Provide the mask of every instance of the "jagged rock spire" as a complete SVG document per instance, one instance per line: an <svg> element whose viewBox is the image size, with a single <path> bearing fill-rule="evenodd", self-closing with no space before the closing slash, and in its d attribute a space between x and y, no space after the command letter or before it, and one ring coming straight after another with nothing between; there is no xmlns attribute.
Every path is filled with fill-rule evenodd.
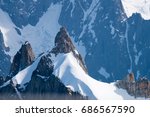
<svg viewBox="0 0 150 117"><path fill-rule="evenodd" d="M75 48L69 36L68 35L66 30L65 27L61 27L59 32L57 34L55 38L55 48L53 48L52 52L56 54L61 53L68 53L74 50Z"/></svg>
<svg viewBox="0 0 150 117"><path fill-rule="evenodd" d="M21 70L25 68L31 64L35 58L35 56L32 50L32 48L29 42L27 41L26 40L25 44L23 44L21 48L16 54L14 57L13 62L11 66L10 72L10 76L14 76L15 75Z"/></svg>
<svg viewBox="0 0 150 117"><path fill-rule="evenodd" d="M50 51L56 55L60 53L67 53L72 52L75 58L78 60L79 64L87 74L87 69L80 54L78 53L75 47L72 42L70 37L68 36L67 31L65 27L61 27L59 32L57 34L55 38L55 47L51 50L53 51Z"/></svg>

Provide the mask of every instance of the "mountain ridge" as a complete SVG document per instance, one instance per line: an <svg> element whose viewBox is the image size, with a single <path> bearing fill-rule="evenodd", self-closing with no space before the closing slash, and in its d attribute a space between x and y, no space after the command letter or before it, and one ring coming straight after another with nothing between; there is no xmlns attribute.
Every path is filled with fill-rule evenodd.
<svg viewBox="0 0 150 117"><path fill-rule="evenodd" d="M59 53L55 51L57 53L53 53L50 51L42 55L35 59L36 60L27 67L20 71L13 77L9 80L5 82L0 86L0 91L3 99L6 95L6 99L17 99L18 96L20 100L21 99L57 99L57 95L59 99L123 99L123 95L128 95L124 90L124 94L122 95L120 91L122 91L122 89L117 89L117 87L113 84L109 84L100 82L95 80L91 77L88 74L82 67L78 59L74 54L73 51L75 50L77 51L74 47L72 51L68 45L65 45L67 50L71 50L66 53L66 50L62 51ZM71 39L67 36L64 37L66 38L60 41L64 41L59 47L63 46L63 43L67 41L65 40L68 38L70 43ZM103 91L105 87L109 88L109 92L104 93L106 92ZM109 93L111 93L112 97L108 97ZM128 96L128 98L133 99L133 97ZM119 92L117 93L114 91L118 90ZM59 31L57 35L59 35L60 33ZM56 36L55 40L57 40L57 36ZM73 47L73 44L69 46ZM59 30L62 31L62 28ZM31 48L30 51L32 51ZM23 44L26 45L28 44ZM57 48L57 43L56 46Z"/></svg>
<svg viewBox="0 0 150 117"><path fill-rule="evenodd" d="M148 59L145 62L144 57L149 58L148 56L143 53L147 53L149 46L143 47L146 49L141 49L141 45L148 45L149 33L145 30L149 30L149 21L144 20L140 15L133 14L131 17L127 17L122 1L118 0L118 1L111 0L110 2L101 0L101 1L96 0L78 1L54 1L52 0L41 4L40 0L35 3L30 2L34 9L39 5L40 7L47 3L46 7L47 11L39 9L42 15L38 17L33 17L33 21L36 20L35 25L33 25L28 22L24 27L20 28L15 25L11 20L16 18L16 16L10 18L11 12L7 11L7 9L5 13L0 13L2 18L0 25L4 38L5 46L10 48L10 52L6 52L11 56L11 62L13 57L20 47L25 41L29 41L31 44L35 53L35 56L37 56L44 51L45 52L50 48L54 47L54 39L56 34L61 26L65 26L68 30L69 34L73 40L72 40L75 46L80 52L82 57L85 62L87 70L91 76L100 81L107 82L113 82L117 80L121 80L125 76L131 72L134 72L136 77L142 76L146 75L149 79L149 66L145 63L149 63ZM3 3L5 4L1 4L1 10L3 7L7 8L8 3ZM30 14L30 10L24 9L25 11L19 13L29 12ZM9 1L11 6L16 4ZM146 38L142 41L138 41L142 39L142 38ZM27 3L25 2L24 3L26 7ZM23 3L18 2L19 5ZM12 12L18 12L17 10ZM36 15L36 12L32 13ZM12 40L11 37L15 37ZM17 16L18 14L13 13ZM136 23L133 25L134 21ZM143 35L148 35L144 37ZM20 22L24 20L22 19ZM140 68L140 64L142 64ZM13 46L16 45L16 47Z"/></svg>
<svg viewBox="0 0 150 117"><path fill-rule="evenodd" d="M29 81L32 76L32 72L36 69L39 62L43 54L40 53L46 53L51 51L51 58L54 63L54 74L60 78L65 79L63 83L73 90L74 88L82 94L91 94L91 99L101 99L107 97L98 94L94 87L91 87L91 84L81 77L81 74L87 78L92 79L91 82L97 86L97 81L99 81L102 87L108 86L113 94L112 95L120 94L120 89L116 88L114 82L121 80L128 74L133 72L136 80L144 76L150 79L150 43L149 39L150 35L149 31L150 29L150 20L145 20L144 15L148 16L149 12L147 10L149 3L143 10L143 12L139 10L143 4L143 0L142 0L140 5L138 0L131 6L136 7L134 12L129 8L126 9L126 5L124 5L122 1L126 1L128 6L129 0L112 0L108 1L104 0L83 0L79 1L65 0L47 0L43 3L42 0L33 1L17 0L14 2L10 0L5 1L0 1L0 18L1 16L0 25L1 34L0 41L0 78L1 85L4 81L5 77L9 74L10 64L13 63L13 58L17 52L26 41L29 41L35 54L35 59L32 64L31 60L27 66L16 75L14 79L16 79L20 82L24 82L23 76L25 77L24 72L30 78L24 81ZM67 32L62 33L61 37L55 43L55 37L63 25L67 30ZM72 77L72 82L76 82L76 86L68 86L69 79L65 78L63 73L66 73ZM65 41L58 41L62 38L65 38ZM126 14L129 9L130 15ZM31 70L31 73L26 71ZM19 81L19 77L21 77L21 80ZM5 84L11 83L9 81ZM76 73L75 75L72 71ZM86 91L82 89L87 89ZM79 71L75 70L80 69ZM97 80L93 80L93 78Z"/></svg>

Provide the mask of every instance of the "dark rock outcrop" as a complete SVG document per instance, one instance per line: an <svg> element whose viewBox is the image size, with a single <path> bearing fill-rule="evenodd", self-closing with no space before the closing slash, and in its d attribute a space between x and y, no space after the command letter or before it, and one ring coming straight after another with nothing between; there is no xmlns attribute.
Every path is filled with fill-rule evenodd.
<svg viewBox="0 0 150 117"><path fill-rule="evenodd" d="M37 69L36 67L36 72L38 75L47 77L51 75L53 71L54 66L51 59L50 60L51 55L49 54L47 55L42 56L39 63L38 64Z"/></svg>
<svg viewBox="0 0 150 117"><path fill-rule="evenodd" d="M150 83L148 79L143 77L144 78L140 78L136 83L135 92L135 97L141 97L150 98Z"/></svg>
<svg viewBox="0 0 150 117"><path fill-rule="evenodd" d="M65 28L63 27L61 27L59 32L57 34L55 38L55 48L52 49L52 52L56 54L61 53L68 53L74 50L75 48L72 42L70 37L69 37Z"/></svg>
<svg viewBox="0 0 150 117"><path fill-rule="evenodd" d="M132 96L136 97L134 98L141 97L150 98L150 81L146 78L145 77L141 78L140 78L137 80L134 79L134 75L135 74L131 73L125 78L126 79L120 80L116 83L116 85L118 88L122 88L126 90L128 93L129 94Z"/></svg>
<svg viewBox="0 0 150 117"><path fill-rule="evenodd" d="M11 65L10 71L10 75L11 77L15 75L21 70L22 70L28 66L31 65L35 58L35 56L32 50L32 48L29 42L25 42L25 44L23 44L21 48L16 54L14 57L13 62Z"/></svg>
<svg viewBox="0 0 150 117"><path fill-rule="evenodd" d="M52 100L61 99L86 99L86 98L82 96L82 95L77 92L74 92L69 89L70 88L65 87L65 85L55 76L51 74L49 77L46 77L38 75L36 72L34 72L31 80L26 88L26 90L23 94L23 97L25 97L25 99L54 99Z"/></svg>

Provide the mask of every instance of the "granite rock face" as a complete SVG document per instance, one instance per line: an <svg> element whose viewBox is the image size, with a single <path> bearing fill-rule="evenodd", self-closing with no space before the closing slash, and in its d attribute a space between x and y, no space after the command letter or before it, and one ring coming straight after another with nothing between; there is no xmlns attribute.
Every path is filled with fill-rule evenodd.
<svg viewBox="0 0 150 117"><path fill-rule="evenodd" d="M68 35L66 30L65 27L61 27L59 32L57 34L55 38L55 46L52 51L52 52L56 54L61 53L66 53L73 52L75 48L69 36Z"/></svg>
<svg viewBox="0 0 150 117"><path fill-rule="evenodd" d="M35 58L35 56L32 50L32 48L29 42L25 42L25 44L23 44L19 51L18 51L14 57L13 61L11 65L10 71L10 75L8 76L12 76L11 77L15 75L20 71L27 67L27 66L31 65Z"/></svg>

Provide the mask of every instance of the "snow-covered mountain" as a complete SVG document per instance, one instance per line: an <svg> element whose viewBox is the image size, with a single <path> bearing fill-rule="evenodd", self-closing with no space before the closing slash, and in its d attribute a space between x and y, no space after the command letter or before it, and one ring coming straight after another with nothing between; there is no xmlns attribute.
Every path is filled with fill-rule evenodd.
<svg viewBox="0 0 150 117"><path fill-rule="evenodd" d="M89 80L91 77L99 81L108 83L123 79L129 73L133 72L136 79L145 76L150 80L150 40L149 42L150 34L149 32L150 28L150 20L149 0L138 0L134 1L130 0L108 0L110 1L102 0L79 0L81 1L73 0L45 0L44 2L41 0L14 0L16 1L8 0L0 0L0 31L1 29L0 38L0 76L4 77L11 73L11 63L13 63L13 59L18 51L24 43L28 41L30 43L36 58L38 58L43 52L46 53L50 50L55 46L55 37L61 26L65 26L75 46L70 48L71 49L76 48L82 56L77 56L77 58L84 58L80 62L84 71L90 75ZM60 62L63 64L59 64L59 68L56 68L55 75L60 78L63 77L63 73L72 74L71 69L72 63L65 61L68 63L68 67L64 66L65 62ZM56 60L64 57L63 61L73 59L71 53L66 52L67 55L57 55ZM70 68L70 72L63 71L59 75L59 69L61 65L67 69ZM28 72L24 69L19 69L18 77L23 74ZM89 87L88 83L83 81L87 87ZM26 67L30 69L34 71L33 67ZM85 61L85 65L83 65L83 61ZM76 89L81 89L78 86ZM29 65L33 62L36 63L33 60ZM31 75L33 73L27 73ZM90 82L96 82L95 80ZM97 97L95 94L93 97ZM81 90L76 91L82 92ZM57 50L58 48L53 49ZM54 65L58 63L54 63Z"/></svg>
<svg viewBox="0 0 150 117"><path fill-rule="evenodd" d="M138 0L134 2L130 2L130 0L110 0L109 2L105 0L83 0L79 1L71 0L46 0L43 3L42 0L33 1L17 0L14 2L10 0L6 1L0 1L0 16L1 14L0 26L4 39L5 46L10 48L9 51L5 52L6 54L11 56L11 62L13 57L18 50L25 41L29 41L35 53L35 56L37 56L41 53L46 51L53 47L54 38L56 34L61 26L65 26L68 30L70 35L73 39L76 47L85 61L89 74L93 77L98 80L108 82L112 82L121 79L129 73L134 72L136 79L140 76L145 76L149 77L150 73L149 70L150 66L149 64L149 40L148 42L150 36L148 31L150 23L148 19L149 15L149 1ZM134 13L140 13L141 16L137 14L131 15ZM8 60L7 69L10 64Z"/></svg>
<svg viewBox="0 0 150 117"><path fill-rule="evenodd" d="M13 95L17 95L19 99L28 99L30 93L33 93L34 98L35 93L38 97L38 95L45 95L42 93L47 93L46 91L48 90L50 95L52 95L53 94L50 89L55 90L52 92L57 93L61 96L62 91L58 92L56 91L63 88L57 81L57 83L52 80L54 76L58 77L63 84L73 92L77 92L83 96L83 97L87 97L89 99L134 99L134 97L128 95L126 91L122 89L117 88L114 82L110 84L101 82L94 79L88 75L86 69L78 51L76 49L72 43L71 40L66 33L64 28L61 28L60 32L57 35L55 39L55 47L50 51L41 55L35 59L33 63L22 70L18 71L19 72L10 79L3 83L4 84L0 86L0 92L3 97L3 92L8 89L9 89L9 93L11 93L12 97L9 96L5 98L7 99L8 97L13 99L16 97ZM25 55L23 52L20 52L25 45L28 48L30 45L26 42L21 48L19 51L21 57L20 58L21 60L27 57L28 56L33 56L29 54L33 51L30 48L29 50L25 49L24 48L24 52L28 52L29 53ZM20 61L20 63L14 63L16 58L15 56L12 65L15 64L17 66L21 64L27 64L23 61ZM7 87L11 85L15 88L15 92L11 92L9 88ZM47 86L47 83L49 83L52 85ZM43 86L42 87L44 81L45 85ZM74 98L77 99L83 99L81 98ZM41 96L41 100L42 99L44 98ZM31 99L36 99L31 97ZM19 60L19 57L16 59ZM57 99L56 96L55 99ZM48 99L50 98L45 98Z"/></svg>
<svg viewBox="0 0 150 117"><path fill-rule="evenodd" d="M115 85L115 83L111 83L111 84L100 82L94 79L85 73L78 63L78 62L74 57L72 53L67 53L69 54L61 54L56 57L54 63L54 74L59 77L63 84L65 84L65 86L69 88L73 91L76 91L83 95L88 97L88 99L105 99L103 100L110 99L114 99L118 100L125 99L136 99L133 97L128 95L126 91L122 89L118 89ZM31 80L32 71L35 70L36 67L35 66L39 60L37 60L34 64L30 66L26 69L18 73L13 79L17 81L17 83L21 84L21 85L25 84ZM44 79L44 76L43 77Z"/></svg>

